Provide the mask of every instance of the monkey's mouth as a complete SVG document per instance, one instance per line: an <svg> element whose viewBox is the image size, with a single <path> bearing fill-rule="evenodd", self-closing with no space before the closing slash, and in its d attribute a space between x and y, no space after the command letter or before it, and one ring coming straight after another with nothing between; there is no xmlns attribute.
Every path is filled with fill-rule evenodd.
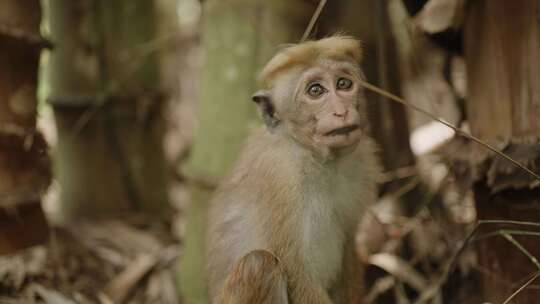
<svg viewBox="0 0 540 304"><path fill-rule="evenodd" d="M352 125L351 125L335 129L326 133L326 134L324 135L329 136L348 135L350 133L358 129L359 129L359 125L356 124Z"/></svg>

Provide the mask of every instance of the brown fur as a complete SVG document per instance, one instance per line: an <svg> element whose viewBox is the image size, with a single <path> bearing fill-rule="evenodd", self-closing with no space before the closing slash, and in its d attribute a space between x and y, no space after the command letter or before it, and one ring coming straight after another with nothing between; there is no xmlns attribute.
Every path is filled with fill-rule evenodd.
<svg viewBox="0 0 540 304"><path fill-rule="evenodd" d="M235 266L229 275L221 294L218 302L224 304L252 303L287 304L287 286L285 273L281 268L280 262L271 252L263 250L254 250L242 258ZM257 292L244 292L247 290L257 290Z"/></svg>
<svg viewBox="0 0 540 304"><path fill-rule="evenodd" d="M305 42L300 44L291 45L281 51L269 61L260 74L259 79L265 88L269 88L277 74L286 73L287 69L301 65L308 65L313 64L317 59L324 58L339 61L350 61L358 63L361 61L363 55L360 41L348 36L342 36L338 35L318 40Z"/></svg>
<svg viewBox="0 0 540 304"><path fill-rule="evenodd" d="M211 205L208 234L208 275L210 292L213 303L258 304L276 303L274 299L283 298L281 286L286 286L288 302L292 304L361 304L362 273L355 251L354 238L359 219L366 207L375 200L375 182L378 172L373 143L363 130L354 137L358 141L345 147L325 147L325 138L318 129L323 121L324 131L350 122L364 124L364 99L360 89L356 85L360 72L355 63L361 54L359 44L349 38L335 37L290 47L286 65L280 57L284 52L279 53L267 66L268 71L275 74L267 100L260 101L275 109L275 113L265 113L279 118L279 122L255 133L251 136L231 173L220 186ZM314 73L329 81L320 81L332 92L318 100L307 100L303 89ZM350 90L332 91L334 78L339 78L343 69L352 70L347 74L356 84ZM311 53L318 54L318 59L305 67L304 60L308 57L296 58ZM337 108L349 111L349 116L336 114ZM323 136L322 141L315 140L316 136ZM296 70L300 61L302 68Z"/></svg>

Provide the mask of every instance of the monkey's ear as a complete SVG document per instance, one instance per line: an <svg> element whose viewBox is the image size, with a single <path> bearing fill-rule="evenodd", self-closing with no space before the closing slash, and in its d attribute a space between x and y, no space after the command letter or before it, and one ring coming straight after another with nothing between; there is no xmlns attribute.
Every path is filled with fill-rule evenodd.
<svg viewBox="0 0 540 304"><path fill-rule="evenodd" d="M252 97L252 101L256 103L262 115L264 121L268 128L272 129L276 127L279 123L279 119L275 116L275 109L272 101L270 92L266 90L258 90Z"/></svg>

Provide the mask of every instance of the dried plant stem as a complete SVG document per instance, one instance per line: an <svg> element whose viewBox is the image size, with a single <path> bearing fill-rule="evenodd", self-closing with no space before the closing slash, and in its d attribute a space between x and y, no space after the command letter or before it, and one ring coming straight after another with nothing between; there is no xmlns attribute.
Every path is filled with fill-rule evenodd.
<svg viewBox="0 0 540 304"><path fill-rule="evenodd" d="M538 269L540 272L540 264L538 261L536 257L535 257L520 243L510 234L506 232L500 232L500 236L501 235L507 240L511 243L529 259Z"/></svg>
<svg viewBox="0 0 540 304"><path fill-rule="evenodd" d="M538 271L526 282L519 288L507 298L502 304L507 304L516 296L523 290L533 282L540 276L540 271Z"/></svg>
<svg viewBox="0 0 540 304"><path fill-rule="evenodd" d="M480 139L466 132L446 121L423 109L408 102L404 99L386 91L386 90L380 88L365 81L361 81L361 85L365 87L365 88L383 96L421 113L455 131L457 134L475 142L488 149L507 160L516 166L523 170L536 179L540 181L540 176L522 164L512 158L500 150L487 143Z"/></svg>
<svg viewBox="0 0 540 304"><path fill-rule="evenodd" d="M311 33L315 24L319 17L327 2L327 0L321 0L312 17L302 37L300 42L303 42L307 40Z"/></svg>

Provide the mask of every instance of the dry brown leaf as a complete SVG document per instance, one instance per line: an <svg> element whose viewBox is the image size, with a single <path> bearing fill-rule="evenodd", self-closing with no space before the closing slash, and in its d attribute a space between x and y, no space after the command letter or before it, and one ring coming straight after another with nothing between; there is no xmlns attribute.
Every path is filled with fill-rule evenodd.
<svg viewBox="0 0 540 304"><path fill-rule="evenodd" d="M161 287L162 291L161 298L164 304L177 304L180 302L178 298L178 292L176 291L176 287L175 274L169 269L165 269L159 272L159 275L161 283Z"/></svg>
<svg viewBox="0 0 540 304"><path fill-rule="evenodd" d="M441 32L451 28L455 28L460 22L460 16L462 15L463 5L463 0L430 0L414 19L414 22L421 30L430 34Z"/></svg>
<svg viewBox="0 0 540 304"><path fill-rule="evenodd" d="M369 263L383 269L387 272L391 274L400 280L406 283L420 292L428 286L427 280L419 273L405 261L398 256L386 253L381 253L370 256Z"/></svg>
<svg viewBox="0 0 540 304"><path fill-rule="evenodd" d="M103 292L115 303L121 303L125 301L129 295L130 292L145 275L156 265L159 260L156 256L148 254L142 254L126 267L124 271L119 274L118 276L108 283Z"/></svg>
<svg viewBox="0 0 540 304"><path fill-rule="evenodd" d="M378 279L370 290L368 296L367 294L366 299L365 299L367 303L375 303L375 300L381 295L387 291L395 286L396 280L394 276L388 275L388 276Z"/></svg>
<svg viewBox="0 0 540 304"><path fill-rule="evenodd" d="M104 247L109 247L119 251L123 254L128 256L137 252L143 252L151 254L158 252L163 248L160 241L154 236L146 231L132 227L120 221L115 221L111 221L80 223L77 226L73 231L81 241L91 248Z"/></svg>
<svg viewBox="0 0 540 304"><path fill-rule="evenodd" d="M75 226L54 229L51 240L47 246L31 248L11 256L0 256L0 304L7 303L44 304L46 297L52 301L62 295L77 304L121 304L114 298L109 298L100 294L105 288L106 282L117 298L126 298L126 303L137 304L162 303L167 304L177 304L179 300L170 295L176 292L176 283L172 275L166 280L163 273L174 273L174 262L179 254L180 246L177 240L171 236L169 222L127 217L115 220L78 222ZM147 293L149 282L154 276L156 301L151 301ZM39 293L34 289L34 285L42 285L46 290ZM53 304L66 304L60 300ZM140 256L152 256L148 260Z"/></svg>
<svg viewBox="0 0 540 304"><path fill-rule="evenodd" d="M100 302L100 304L115 304L108 296L100 292L98 295L98 298Z"/></svg>
<svg viewBox="0 0 540 304"><path fill-rule="evenodd" d="M35 284L37 285L32 286L35 293L41 297L45 302L47 304L77 304L76 302L68 298L62 294L56 291L48 289L40 285Z"/></svg>

